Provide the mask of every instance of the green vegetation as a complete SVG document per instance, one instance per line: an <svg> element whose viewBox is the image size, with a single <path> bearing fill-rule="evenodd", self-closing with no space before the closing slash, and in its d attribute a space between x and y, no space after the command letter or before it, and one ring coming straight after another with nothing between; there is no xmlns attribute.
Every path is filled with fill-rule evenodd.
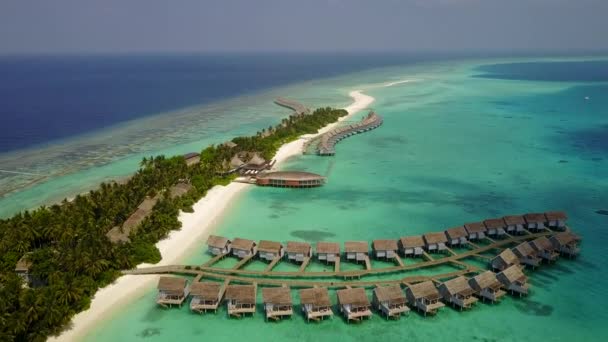
<svg viewBox="0 0 608 342"><path fill-rule="evenodd" d="M141 167L128 182L103 184L97 189L58 204L20 213L8 219L0 220L0 341L44 341L50 335L59 333L69 322L73 315L88 308L91 298L98 289L114 281L123 269L130 269L143 262L156 263L161 257L155 243L180 227L177 217L180 210L192 211L192 205L214 186L228 184L234 176L219 176L225 170L225 162L238 152L256 151L269 160L281 145L303 134L311 133L345 115L346 111L329 108L321 108L306 116L291 116L279 125L265 129L255 136L232 139L238 145L231 148L224 145L206 147L202 152L200 164L188 168L183 157L166 158L162 156L142 160ZM112 244L105 235L113 227L122 224L145 198L160 193L162 197L155 206L151 215L143 221L128 243ZM22 287L23 281L14 271L17 262L26 252L31 263L30 274L40 285L32 288ZM188 194L174 199L170 198L166 189L184 179L190 180L193 188Z"/></svg>

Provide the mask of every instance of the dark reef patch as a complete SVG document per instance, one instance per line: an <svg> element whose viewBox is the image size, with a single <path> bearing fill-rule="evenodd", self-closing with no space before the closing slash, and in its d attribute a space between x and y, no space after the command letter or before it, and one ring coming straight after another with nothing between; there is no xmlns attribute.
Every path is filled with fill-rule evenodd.
<svg viewBox="0 0 608 342"><path fill-rule="evenodd" d="M320 241L324 241L325 239L335 237L336 235L330 232L321 230L297 230L290 233L290 235L303 240L313 242Z"/></svg>
<svg viewBox="0 0 608 342"><path fill-rule="evenodd" d="M524 298L514 304L519 311L529 315L542 316L544 317L549 316L553 313L554 307L550 305L544 304L543 303L526 298Z"/></svg>
<svg viewBox="0 0 608 342"><path fill-rule="evenodd" d="M161 334L161 329L159 328L146 328L136 335L139 337L146 338L154 336L157 336Z"/></svg>
<svg viewBox="0 0 608 342"><path fill-rule="evenodd" d="M596 127L588 128L583 129L574 131L569 133L569 138L573 145L584 149L593 152L605 153L608 154L608 124L604 124ZM591 160L597 159L596 157Z"/></svg>
<svg viewBox="0 0 608 342"><path fill-rule="evenodd" d="M603 210L599 210L595 211L596 214L608 216L608 210L601 209Z"/></svg>
<svg viewBox="0 0 608 342"><path fill-rule="evenodd" d="M567 163L570 161L566 160L559 160L558 163Z"/></svg>

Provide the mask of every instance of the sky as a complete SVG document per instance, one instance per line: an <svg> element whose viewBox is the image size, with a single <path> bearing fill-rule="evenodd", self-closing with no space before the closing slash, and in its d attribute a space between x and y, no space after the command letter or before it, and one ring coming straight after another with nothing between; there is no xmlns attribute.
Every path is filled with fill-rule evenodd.
<svg viewBox="0 0 608 342"><path fill-rule="evenodd" d="M487 50L608 50L608 0L215 0L0 0L0 54L43 53L111 53L263 51L410 51L431 50L452 51Z"/></svg>

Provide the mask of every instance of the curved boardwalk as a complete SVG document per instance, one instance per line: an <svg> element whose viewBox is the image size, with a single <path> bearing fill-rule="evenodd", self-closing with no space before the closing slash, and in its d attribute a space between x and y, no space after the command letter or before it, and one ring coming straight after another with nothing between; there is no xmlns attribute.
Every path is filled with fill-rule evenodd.
<svg viewBox="0 0 608 342"><path fill-rule="evenodd" d="M317 154L321 156L331 156L335 155L335 145L342 140L350 136L369 131L378 127L383 123L383 118L374 112L371 112L358 123L351 125L337 128L323 134L320 138L317 148Z"/></svg>
<svg viewBox="0 0 608 342"><path fill-rule="evenodd" d="M302 104L296 101L281 97L278 98L274 100L275 104L292 110L297 114L308 114L310 113L310 109Z"/></svg>

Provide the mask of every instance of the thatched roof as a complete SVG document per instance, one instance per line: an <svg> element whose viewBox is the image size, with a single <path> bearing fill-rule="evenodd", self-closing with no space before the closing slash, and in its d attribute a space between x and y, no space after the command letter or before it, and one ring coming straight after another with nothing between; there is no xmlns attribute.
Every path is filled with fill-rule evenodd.
<svg viewBox="0 0 608 342"><path fill-rule="evenodd" d="M389 286L377 286L374 290L375 295L379 302L388 302L394 304L406 303L406 299L404 293L399 285L391 285Z"/></svg>
<svg viewBox="0 0 608 342"><path fill-rule="evenodd" d="M331 302L329 297L329 293L327 288L311 288L305 289L300 290L300 301L303 305L307 304L311 304L314 306L320 307L331 306Z"/></svg>
<svg viewBox="0 0 608 342"><path fill-rule="evenodd" d="M483 222L476 222L472 223L468 223L464 225L464 226L466 230L469 234L483 232L487 231L487 230Z"/></svg>
<svg viewBox="0 0 608 342"><path fill-rule="evenodd" d="M508 216L504 216L503 218L504 222L508 225L512 225L525 224L525 221L523 217L518 215L512 215Z"/></svg>
<svg viewBox="0 0 608 342"><path fill-rule="evenodd" d="M266 304L275 304L288 305L292 305L292 299L290 289L287 287L266 287L262 288L262 292L263 302Z"/></svg>
<svg viewBox="0 0 608 342"><path fill-rule="evenodd" d="M546 220L546 218L544 214L542 213L529 213L524 215L524 218L527 223L544 223Z"/></svg>
<svg viewBox="0 0 608 342"><path fill-rule="evenodd" d="M511 249L507 248L506 248L496 257L501 259L507 264L519 264L519 258L515 255Z"/></svg>
<svg viewBox="0 0 608 342"><path fill-rule="evenodd" d="M397 242L396 240L374 240L372 243L372 248L377 251L395 251L398 249Z"/></svg>
<svg viewBox="0 0 608 342"><path fill-rule="evenodd" d="M106 235L110 242L114 243L123 242L129 242L130 240L127 235L123 232L121 226L115 226L107 232Z"/></svg>
<svg viewBox="0 0 608 342"><path fill-rule="evenodd" d="M345 252L348 253L368 253L369 250L368 243L364 241L348 241L344 243L345 247Z"/></svg>
<svg viewBox="0 0 608 342"><path fill-rule="evenodd" d="M461 227L457 227L451 228L446 230L445 233L450 239L457 239L462 237L466 237L468 235L467 232L463 226L459 226Z"/></svg>
<svg viewBox="0 0 608 342"><path fill-rule="evenodd" d="M444 232L434 232L430 233L427 233L423 235L424 241L428 244L434 244L443 243L447 242L447 238Z"/></svg>
<svg viewBox="0 0 608 342"><path fill-rule="evenodd" d="M233 148L237 146L237 144L232 141L226 141L223 145L230 148Z"/></svg>
<svg viewBox="0 0 608 342"><path fill-rule="evenodd" d="M564 221L568 219L567 215L565 212L561 211L553 211L551 212L546 212L545 215L547 221L555 221L560 220Z"/></svg>
<svg viewBox="0 0 608 342"><path fill-rule="evenodd" d="M505 226L505 221L502 219L497 218L493 219L488 219L484 221L485 226L489 229L493 228L495 229L500 228L504 228Z"/></svg>
<svg viewBox="0 0 608 342"><path fill-rule="evenodd" d="M255 246L255 242L251 240L239 238L235 238L232 243L232 247L233 249L244 250L250 250Z"/></svg>
<svg viewBox="0 0 608 342"><path fill-rule="evenodd" d="M404 249L405 248L411 248L420 247L424 246L424 240L422 236L409 236L407 237L402 237L400 238L400 242Z"/></svg>
<svg viewBox="0 0 608 342"><path fill-rule="evenodd" d="M543 236L540 237L530 242L530 245L535 249L540 251L543 250L553 250L554 248L553 244L549 241L549 239Z"/></svg>
<svg viewBox="0 0 608 342"><path fill-rule="evenodd" d="M229 239L224 237L212 235L211 234L208 238L207 243L208 246L216 248L224 248L230 241Z"/></svg>
<svg viewBox="0 0 608 342"><path fill-rule="evenodd" d="M192 152L184 154L183 155L183 156L186 160L198 157L200 156L200 154L196 152Z"/></svg>
<svg viewBox="0 0 608 342"><path fill-rule="evenodd" d="M237 168L245 164L238 156L239 155L235 154L230 161L230 166L234 168Z"/></svg>
<svg viewBox="0 0 608 342"><path fill-rule="evenodd" d="M129 237L130 233L134 230L152 213L152 209L160 198L160 193L153 198L147 197L144 200L138 207L134 213L124 222L122 226L116 226L106 233L107 238L113 243L120 242L125 242L129 241Z"/></svg>
<svg viewBox="0 0 608 342"><path fill-rule="evenodd" d="M175 277L161 276L158 283L157 288L159 291L170 292L175 292L182 293L188 281L184 278Z"/></svg>
<svg viewBox="0 0 608 342"><path fill-rule="evenodd" d="M265 240L261 240L258 245L258 251L272 253L279 253L282 247L281 243L279 242Z"/></svg>
<svg viewBox="0 0 608 342"><path fill-rule="evenodd" d="M229 300L234 300L240 303L251 304L255 304L256 300L255 287L254 285L228 285L225 294L225 298Z"/></svg>
<svg viewBox="0 0 608 342"><path fill-rule="evenodd" d="M255 165L261 165L266 163L266 160L264 159L256 152L257 153L254 153L250 160L249 159L248 164Z"/></svg>
<svg viewBox="0 0 608 342"><path fill-rule="evenodd" d="M522 271L519 265L513 265L499 273L499 275L501 274L510 282L512 282L519 281L523 283L526 282L527 278Z"/></svg>
<svg viewBox="0 0 608 342"><path fill-rule="evenodd" d="M431 300L440 298L439 292L432 281L427 281L412 285L408 287L415 299L416 298L426 298Z"/></svg>
<svg viewBox="0 0 608 342"><path fill-rule="evenodd" d="M218 299L221 289L221 284L216 282L193 282L190 287L190 295L195 296L208 300L213 300Z"/></svg>
<svg viewBox="0 0 608 342"><path fill-rule="evenodd" d="M569 244L573 242L580 241L580 237L576 235L569 232L562 232L551 236L561 245L565 245Z"/></svg>
<svg viewBox="0 0 608 342"><path fill-rule="evenodd" d="M316 249L317 253L336 254L340 254L340 247L339 243L327 242L317 242Z"/></svg>
<svg viewBox="0 0 608 342"><path fill-rule="evenodd" d="M370 302L363 288L352 288L348 289L342 289L337 291L338 300L341 305L350 304L356 306L370 306Z"/></svg>
<svg viewBox="0 0 608 342"><path fill-rule="evenodd" d="M536 254L537 253L528 242L522 242L514 248L514 252L518 253L523 257L531 256Z"/></svg>
<svg viewBox="0 0 608 342"><path fill-rule="evenodd" d="M447 291L450 295L462 294L464 296L471 295L474 291L469 284L467 278L463 276L460 276L449 280L443 283L442 285Z"/></svg>
<svg viewBox="0 0 608 342"><path fill-rule="evenodd" d="M32 263L29 258L30 257L30 253L26 253L19 259L16 265L15 270L17 272L28 272L32 265Z"/></svg>
<svg viewBox="0 0 608 342"><path fill-rule="evenodd" d="M190 191L193 187L191 184L181 182L172 186L169 190L169 195L171 199L175 198L180 197L184 195Z"/></svg>
<svg viewBox="0 0 608 342"><path fill-rule="evenodd" d="M309 243L301 242L289 241L286 247L286 251L289 253L302 253L306 254L307 252L308 254L311 249L311 245Z"/></svg>
<svg viewBox="0 0 608 342"><path fill-rule="evenodd" d="M500 287L501 285L499 281L497 280L496 275L494 272L490 271L486 271L478 275L473 278L480 288L484 289L485 288L491 288Z"/></svg>

